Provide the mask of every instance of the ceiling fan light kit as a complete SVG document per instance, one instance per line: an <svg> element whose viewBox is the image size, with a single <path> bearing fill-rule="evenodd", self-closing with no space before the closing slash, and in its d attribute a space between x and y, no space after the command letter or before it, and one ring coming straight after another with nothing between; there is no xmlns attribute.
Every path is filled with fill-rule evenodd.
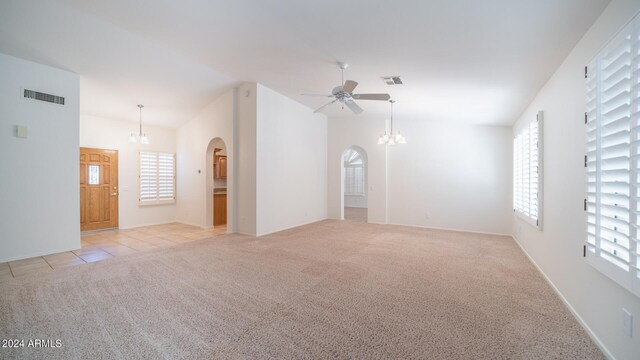
<svg viewBox="0 0 640 360"><path fill-rule="evenodd" d="M342 107L346 106L355 114L359 114L363 112L363 109L353 100L379 100L386 101L390 99L390 95L385 93L371 94L353 94L353 92L357 86L358 82L351 80L344 81L344 70L348 68L349 65L345 63L339 62L338 65L341 70L342 75L341 80L341 85L337 86L332 90L331 95L318 95L321 96L332 97L335 99L315 110L314 113L317 113L329 106L337 102L341 103ZM313 94L301 94L303 95L318 96Z"/></svg>
<svg viewBox="0 0 640 360"><path fill-rule="evenodd" d="M377 144L382 145L388 145L392 146L398 144L406 144L406 138L399 132L393 133L393 104L396 102L393 100L389 100L391 107L390 130L389 135L385 129L385 133L378 138Z"/></svg>
<svg viewBox="0 0 640 360"><path fill-rule="evenodd" d="M130 134L128 142L131 143L137 143L139 139L141 144L145 145L149 145L149 140L145 133L142 132L142 123L141 116L143 105L140 104L136 106L138 106L140 115L139 120L139 133L137 136L133 133Z"/></svg>

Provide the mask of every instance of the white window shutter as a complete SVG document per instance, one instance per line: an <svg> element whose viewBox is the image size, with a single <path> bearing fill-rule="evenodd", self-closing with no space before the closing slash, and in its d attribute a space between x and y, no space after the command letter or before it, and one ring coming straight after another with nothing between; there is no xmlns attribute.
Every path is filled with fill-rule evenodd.
<svg viewBox="0 0 640 360"><path fill-rule="evenodd" d="M528 198L529 199L528 216L539 224L540 187L540 148L539 132L541 124L542 112L539 112L536 120L531 122L529 126L529 189Z"/></svg>
<svg viewBox="0 0 640 360"><path fill-rule="evenodd" d="M140 203L144 203L155 202L157 199L157 161L158 157L156 152L140 152L140 169L139 173L140 187L140 192L139 199Z"/></svg>
<svg viewBox="0 0 640 360"><path fill-rule="evenodd" d="M348 149L343 155L344 173L344 193L348 195L365 195L365 170L363 158L358 152L352 149Z"/></svg>
<svg viewBox="0 0 640 360"><path fill-rule="evenodd" d="M640 17L636 17L603 49L587 67L585 76L586 104L586 124L587 144L585 161L587 185L585 203L587 228L585 242L585 256L590 264L640 297L640 252L638 243L639 209L639 193L638 173L640 167Z"/></svg>
<svg viewBox="0 0 640 360"><path fill-rule="evenodd" d="M175 155L171 154L154 152L140 152L139 157L139 204L144 205L149 205L167 203L171 203L175 201Z"/></svg>
<svg viewBox="0 0 640 360"><path fill-rule="evenodd" d="M516 136L513 143L513 209L515 213L531 224L541 229L542 183L542 138L541 134L542 130L542 111L540 111L535 119L526 125Z"/></svg>
<svg viewBox="0 0 640 360"><path fill-rule="evenodd" d="M175 158L173 154L160 153L159 155L158 168L158 200L163 201L175 199Z"/></svg>

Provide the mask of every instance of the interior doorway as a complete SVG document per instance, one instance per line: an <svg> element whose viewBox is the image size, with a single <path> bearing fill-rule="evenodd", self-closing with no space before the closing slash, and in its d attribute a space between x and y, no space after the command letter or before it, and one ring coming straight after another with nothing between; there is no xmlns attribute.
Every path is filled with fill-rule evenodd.
<svg viewBox="0 0 640 360"><path fill-rule="evenodd" d="M367 171L367 159L366 152L361 148L357 146L352 146L344 150L342 157L342 187L341 185L342 192L343 212L342 217L344 220L360 222L367 222L368 216Z"/></svg>
<svg viewBox="0 0 640 360"><path fill-rule="evenodd" d="M207 192L208 196L207 205L207 225L217 228L227 227L228 202L227 182L228 176L228 155L226 143L223 139L216 137L210 141L207 150Z"/></svg>
<svg viewBox="0 0 640 360"><path fill-rule="evenodd" d="M118 199L118 150L111 150L87 148L80 148L80 223L81 231L100 230L114 228L118 228L118 208L119 204Z"/></svg>

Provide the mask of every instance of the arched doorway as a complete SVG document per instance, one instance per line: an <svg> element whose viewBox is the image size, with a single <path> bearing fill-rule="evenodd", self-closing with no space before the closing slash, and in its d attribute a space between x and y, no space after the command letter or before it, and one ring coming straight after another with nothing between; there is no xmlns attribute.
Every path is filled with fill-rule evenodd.
<svg viewBox="0 0 640 360"><path fill-rule="evenodd" d="M227 188L227 165L229 162L227 148L225 141L219 137L217 137L211 140L207 148L207 179L206 183L207 189L206 193L207 197L206 201L207 205L207 218L206 223L207 227L226 229L227 223L229 203Z"/></svg>
<svg viewBox="0 0 640 360"><path fill-rule="evenodd" d="M342 164L341 179L342 215L342 219L352 221L367 222L368 216L368 200L367 183L368 185L367 157L366 153L361 147L355 146L351 146L343 152L341 160Z"/></svg>

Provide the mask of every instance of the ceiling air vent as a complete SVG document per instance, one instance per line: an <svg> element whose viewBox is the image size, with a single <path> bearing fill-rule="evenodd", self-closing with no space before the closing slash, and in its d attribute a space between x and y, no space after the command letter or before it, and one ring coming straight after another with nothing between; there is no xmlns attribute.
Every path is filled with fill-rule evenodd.
<svg viewBox="0 0 640 360"><path fill-rule="evenodd" d="M381 78L385 81L385 83L388 85L402 85L403 83L400 77L401 76L386 76Z"/></svg>
<svg viewBox="0 0 640 360"><path fill-rule="evenodd" d="M24 92L24 98L32 99L61 105L65 105L65 99L64 97L48 94L31 90L25 89Z"/></svg>

